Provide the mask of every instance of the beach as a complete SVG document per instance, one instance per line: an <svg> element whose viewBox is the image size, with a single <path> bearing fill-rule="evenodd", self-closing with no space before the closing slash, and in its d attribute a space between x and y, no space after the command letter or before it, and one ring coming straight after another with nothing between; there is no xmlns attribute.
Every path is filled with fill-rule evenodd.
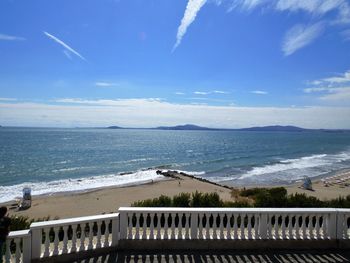
<svg viewBox="0 0 350 263"><path fill-rule="evenodd" d="M168 179L145 184L125 187L113 187L98 189L92 191L77 193L70 193L51 195L33 196L32 207L26 210L20 211L16 209L9 209L9 215L20 215L35 219L50 216L51 219L56 218L66 218L108 213L116 212L119 207L124 206L129 206L135 201L158 197L161 195L173 196L183 192L190 193L197 191L205 193L217 192L223 200L228 201L233 200L231 196L231 189L191 177L179 174L176 175L180 178L166 178ZM287 186L288 194L297 193L304 193L310 196L314 196L323 200L345 196L350 194L350 186L344 186L350 183L350 179L345 179L350 177L350 172L343 172L338 174L336 178L317 180L313 181L313 185L314 191L306 190L298 187L302 184L300 182L293 185ZM9 207L15 203L13 202L4 203ZM331 183L337 180L345 180L341 183ZM328 181L329 186L325 186L324 181Z"/></svg>

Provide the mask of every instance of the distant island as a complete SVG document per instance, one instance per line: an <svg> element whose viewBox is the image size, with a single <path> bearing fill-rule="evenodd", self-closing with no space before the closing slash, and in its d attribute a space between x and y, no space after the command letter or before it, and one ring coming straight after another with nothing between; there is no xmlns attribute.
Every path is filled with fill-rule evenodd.
<svg viewBox="0 0 350 263"><path fill-rule="evenodd" d="M212 128L204 127L192 124L184 124L186 125L168 126L161 126L153 128L129 128L117 126L110 126L106 128L111 129L138 129L161 130L172 130L176 131L177 130L200 131L242 131L265 132L301 132L311 131L334 132L349 132L350 130L338 129L307 129L295 126L288 125L286 126L276 125L268 126L254 127L234 129L218 128Z"/></svg>

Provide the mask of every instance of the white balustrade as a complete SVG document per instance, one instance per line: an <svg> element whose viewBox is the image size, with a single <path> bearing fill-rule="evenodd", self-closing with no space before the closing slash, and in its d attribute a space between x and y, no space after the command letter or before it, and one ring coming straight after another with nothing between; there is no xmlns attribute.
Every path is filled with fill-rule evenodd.
<svg viewBox="0 0 350 263"><path fill-rule="evenodd" d="M92 216L50 221L32 223L30 230L34 233L36 233L37 238L32 243L32 251L34 258L47 257L84 251L112 246L113 239L117 240L119 237L119 221L119 214L108 214L106 215Z"/></svg>
<svg viewBox="0 0 350 263"><path fill-rule="evenodd" d="M117 213L113 214L92 216L33 223L29 230L17 231L10 232L6 242L6 252L3 259L4 262L29 262L33 259L38 259L105 248L118 247L118 240L223 240L323 240L350 240L350 209L292 208L151 208L121 207Z"/></svg>
<svg viewBox="0 0 350 263"><path fill-rule="evenodd" d="M26 263L30 262L31 258L31 238L30 231L28 230L22 230L20 231L14 231L10 232L8 237L7 237L5 250L5 254L2 262L11 263L9 262L14 262L18 263L22 262Z"/></svg>

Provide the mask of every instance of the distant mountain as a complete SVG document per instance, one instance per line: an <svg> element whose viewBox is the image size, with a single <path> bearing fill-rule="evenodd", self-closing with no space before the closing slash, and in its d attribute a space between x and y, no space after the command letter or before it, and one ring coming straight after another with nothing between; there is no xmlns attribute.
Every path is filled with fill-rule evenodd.
<svg viewBox="0 0 350 263"><path fill-rule="evenodd" d="M300 132L309 130L307 129L306 129L294 126L286 126L274 125L276 126L271 126L255 127L239 129L239 130L244 131L280 131L295 132Z"/></svg>
<svg viewBox="0 0 350 263"><path fill-rule="evenodd" d="M191 124L184 124L186 125L181 125L166 127L168 126L161 126L154 129L163 130L215 130L217 129L206 128L208 127L203 127Z"/></svg>
<svg viewBox="0 0 350 263"><path fill-rule="evenodd" d="M125 129L123 127L115 126L110 126L106 128L110 129Z"/></svg>

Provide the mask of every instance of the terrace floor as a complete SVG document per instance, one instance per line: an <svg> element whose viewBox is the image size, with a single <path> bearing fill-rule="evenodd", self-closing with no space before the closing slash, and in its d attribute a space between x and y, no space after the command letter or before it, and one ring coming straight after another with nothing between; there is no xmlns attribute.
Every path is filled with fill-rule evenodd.
<svg viewBox="0 0 350 263"><path fill-rule="evenodd" d="M128 263L145 262L156 263L160 262L173 263L195 263L199 262L208 263L214 262L225 263L298 263L327 263L350 262L350 251L342 250L316 250L318 251L311 250L299 251L287 250L275 251L271 250L257 251L218 251L214 250L209 252L207 251L173 251L134 251L125 251L116 253L112 253L98 257L90 258L78 261L73 261L76 263L109 263L124 262Z"/></svg>

